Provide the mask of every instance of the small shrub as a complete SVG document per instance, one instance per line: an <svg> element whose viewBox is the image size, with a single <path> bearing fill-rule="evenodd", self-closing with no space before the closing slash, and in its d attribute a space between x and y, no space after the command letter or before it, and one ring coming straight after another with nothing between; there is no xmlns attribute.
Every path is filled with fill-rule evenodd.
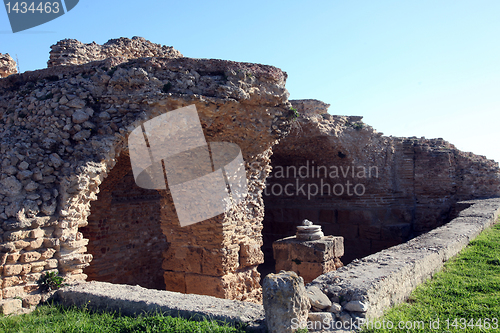
<svg viewBox="0 0 500 333"><path fill-rule="evenodd" d="M289 120L293 120L297 119L300 115L300 114L297 109L296 109L292 107L291 107L289 111L288 118Z"/></svg>
<svg viewBox="0 0 500 333"><path fill-rule="evenodd" d="M359 130L363 129L364 128L364 124L362 123L356 123L352 125L354 129Z"/></svg>
<svg viewBox="0 0 500 333"><path fill-rule="evenodd" d="M63 284L64 278L60 276L58 276L56 272L47 272L46 274L42 276L38 282L39 287L44 291L49 291L56 290L66 285L67 284Z"/></svg>
<svg viewBox="0 0 500 333"><path fill-rule="evenodd" d="M353 123L349 122L346 122L345 126L349 126L357 130L360 130L364 128L364 123L362 122Z"/></svg>

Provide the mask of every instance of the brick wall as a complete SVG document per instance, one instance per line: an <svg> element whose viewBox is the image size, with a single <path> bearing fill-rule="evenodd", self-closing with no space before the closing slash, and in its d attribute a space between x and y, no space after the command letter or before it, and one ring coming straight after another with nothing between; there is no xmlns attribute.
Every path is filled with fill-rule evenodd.
<svg viewBox="0 0 500 333"><path fill-rule="evenodd" d="M168 246L166 239L160 227L160 197L157 191L139 188L134 181L128 156L122 156L101 186L101 191L98 195L98 200L91 203L91 213L88 219L88 226L80 229L84 236L89 239L88 252L93 255L92 265L85 269L89 281L94 280L124 284L139 285L143 287L165 290L162 266L162 253Z"/></svg>

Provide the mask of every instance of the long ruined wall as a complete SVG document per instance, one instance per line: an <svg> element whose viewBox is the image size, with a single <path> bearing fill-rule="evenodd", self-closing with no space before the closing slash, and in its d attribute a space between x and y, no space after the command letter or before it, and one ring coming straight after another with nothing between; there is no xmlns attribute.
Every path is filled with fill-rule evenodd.
<svg viewBox="0 0 500 333"><path fill-rule="evenodd" d="M261 195L268 170L272 146L289 131L287 92L284 87L286 74L275 67L218 60L178 58L144 58L123 62L124 58L111 58L106 60L75 66L61 66L10 76L0 80L0 140L1 144L0 213L2 298L12 300L19 295L27 306L39 300L36 281L47 271L56 270L70 279L85 279L87 269L92 278L123 282L121 275L130 261L150 260L141 256L146 245L134 252L134 247L129 247L127 256L107 257L116 268L105 272L88 269L94 255L102 261L106 253L119 253L112 241L108 243L110 250L99 247L102 243L89 244L111 230L105 228L106 223L121 223L123 227L139 219L131 216L125 222L108 210L110 197L115 199L125 192L123 186L134 185L125 179L130 171L122 167L114 168L119 158L128 155L127 135L145 120L184 106L195 104L207 142L233 142L240 146L246 165L249 193L244 201L227 212L199 223L181 229L168 191L160 191L160 210L155 232L147 229L148 223L131 227L136 231L146 231L145 239L162 230L163 235L156 235L158 242L163 242L163 280L168 290L206 294L227 298L256 301L260 299L260 276L255 267L262 262L262 221L264 213ZM116 180L106 185L106 175ZM130 189L131 197L137 189Z"/></svg>
<svg viewBox="0 0 500 333"><path fill-rule="evenodd" d="M498 163L481 156L462 152L443 139L407 138L387 137L362 122L360 117L333 116L326 113L329 105L315 100L290 101L301 115L294 123L292 133L273 148L272 165L273 171L267 181L268 186L265 191L264 250L267 260L272 260L272 241L295 234L295 227L305 218L320 223L326 235L344 236L345 254L342 260L346 263L400 243L449 221L453 216L456 201L496 196L500 196L500 176Z"/></svg>

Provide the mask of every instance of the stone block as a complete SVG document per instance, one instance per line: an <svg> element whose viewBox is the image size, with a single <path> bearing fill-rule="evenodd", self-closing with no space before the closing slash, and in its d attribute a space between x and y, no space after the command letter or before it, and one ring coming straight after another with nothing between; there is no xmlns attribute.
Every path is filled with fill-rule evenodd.
<svg viewBox="0 0 500 333"><path fill-rule="evenodd" d="M37 283L37 281L41 278L42 274L40 273L32 273L23 276L23 281L28 284L32 283Z"/></svg>
<svg viewBox="0 0 500 333"><path fill-rule="evenodd" d="M22 269L20 273L20 275L24 275L30 273L31 271L31 264L24 264L20 266L22 267Z"/></svg>
<svg viewBox="0 0 500 333"><path fill-rule="evenodd" d="M329 312L336 314L341 312L342 310L342 306L340 304L336 303L332 303L332 305L326 310Z"/></svg>
<svg viewBox="0 0 500 333"><path fill-rule="evenodd" d="M39 259L40 259L41 255L39 252L28 252L21 255L20 260L21 263L28 263L36 261Z"/></svg>
<svg viewBox="0 0 500 333"><path fill-rule="evenodd" d="M50 259L45 261L48 263L46 264L45 269L50 269L57 268L58 266L58 260L56 259Z"/></svg>
<svg viewBox="0 0 500 333"><path fill-rule="evenodd" d="M275 267L276 272L283 270L290 270L295 272L300 276L308 283L320 275L336 269L337 267L335 259L340 263L339 257L344 254L343 237L326 236L319 240L311 241L299 241L293 236L273 242L273 251L276 262Z"/></svg>
<svg viewBox="0 0 500 333"><path fill-rule="evenodd" d="M36 295L28 295L23 298L22 302L22 306L26 308L29 308L38 305L40 302L42 297L38 294L34 294Z"/></svg>
<svg viewBox="0 0 500 333"><path fill-rule="evenodd" d="M63 242L60 246L65 249L70 250L75 250L84 247L89 244L89 239L83 239L79 240L76 240Z"/></svg>
<svg viewBox="0 0 500 333"><path fill-rule="evenodd" d="M208 295L217 297L221 298L225 298L225 285L223 281L222 277L212 276L193 274L185 274L186 293L193 294Z"/></svg>
<svg viewBox="0 0 500 333"><path fill-rule="evenodd" d="M3 285L2 283L3 288L6 288L16 286L22 284L23 282L22 278L18 276L12 276L8 277L5 277L3 280Z"/></svg>
<svg viewBox="0 0 500 333"><path fill-rule="evenodd" d="M255 244L240 244L240 268L262 264L264 261L264 255L261 249L259 244L253 243Z"/></svg>
<svg viewBox="0 0 500 333"><path fill-rule="evenodd" d="M26 248L30 246L30 242L23 240L19 240L14 242L14 246L15 246L17 250L21 250Z"/></svg>
<svg viewBox="0 0 500 333"><path fill-rule="evenodd" d="M203 255L204 249L200 247L195 247L184 246L180 247L172 247L164 253L164 260L162 265L162 269L182 272L186 272L201 273L202 267Z"/></svg>
<svg viewBox="0 0 500 333"><path fill-rule="evenodd" d="M263 303L266 316L266 321L268 329L270 333L287 333L297 331L293 326L293 323L301 323L307 321L308 313L310 307L310 303L305 291L303 279L294 272L289 272L283 271L277 274L270 274L265 277L263 283Z"/></svg>
<svg viewBox="0 0 500 333"><path fill-rule="evenodd" d="M237 270L239 266L239 245L233 245L235 246L227 247L224 249L211 249L213 250L204 249L203 254L202 269L201 273L206 275L215 276L222 276L230 272L233 272Z"/></svg>
<svg viewBox="0 0 500 333"><path fill-rule="evenodd" d="M291 255L291 251L289 250L289 246L285 243L277 242L273 242L273 256L276 262L280 261L281 262L288 261L292 258L288 257Z"/></svg>
<svg viewBox="0 0 500 333"><path fill-rule="evenodd" d="M288 259L295 260L313 262L323 262L331 259L335 257L340 257L344 255L343 237L327 236L315 241L301 241L296 239L294 235L277 241L273 243L273 249L275 246L279 249L278 252L282 252L285 248L289 252ZM281 259L285 257L284 253L277 253ZM275 256L275 260L278 261L278 260Z"/></svg>
<svg viewBox="0 0 500 333"><path fill-rule="evenodd" d="M22 308L22 301L19 299L7 299L5 300L1 300L0 303L0 311L3 315L7 315L12 314L19 312Z"/></svg>
<svg viewBox="0 0 500 333"><path fill-rule="evenodd" d="M23 270L23 265L16 264L14 265L5 265L4 268L4 275L6 276L10 276L19 275Z"/></svg>
<svg viewBox="0 0 500 333"><path fill-rule="evenodd" d="M309 283L317 277L325 273L336 270L336 267L334 259L332 259L326 262L322 263L301 262L300 264L297 262L293 262L292 266L292 270L296 272L300 276L304 279L305 283Z"/></svg>
<svg viewBox="0 0 500 333"><path fill-rule="evenodd" d="M56 250L49 248L41 253L41 255L40 259L49 259L53 257L53 256L56 252Z"/></svg>
<svg viewBox="0 0 500 333"><path fill-rule="evenodd" d="M165 271L164 274L164 280L166 288L166 290L177 292L186 293L186 286L185 273L181 272Z"/></svg>
<svg viewBox="0 0 500 333"><path fill-rule="evenodd" d="M43 240L44 239L41 238L31 241L29 246L27 247L26 248L27 251L32 251L38 249L42 246L43 242Z"/></svg>
<svg viewBox="0 0 500 333"><path fill-rule="evenodd" d="M310 287L306 287L306 294L309 299L311 306L317 309L322 310L328 308L333 304L330 300L318 287L314 286L308 286Z"/></svg>
<svg viewBox="0 0 500 333"><path fill-rule="evenodd" d="M11 253L13 254L8 254L7 257L6 262L10 264L16 264L19 259L21 255L22 254L16 253Z"/></svg>
<svg viewBox="0 0 500 333"><path fill-rule="evenodd" d="M15 246L14 242L6 242L0 246L1 249L5 252L13 253L17 251L16 247Z"/></svg>
<svg viewBox="0 0 500 333"><path fill-rule="evenodd" d="M37 228L38 229L31 230L30 235L29 237L32 238L37 239L42 238L45 234L44 230Z"/></svg>
<svg viewBox="0 0 500 333"><path fill-rule="evenodd" d="M331 312L310 312L308 315L308 320L309 320L307 328L311 331L318 331L329 330L329 328L333 326L332 325L334 318Z"/></svg>
<svg viewBox="0 0 500 333"><path fill-rule="evenodd" d="M9 254L5 253L1 253L0 256L0 266L6 265L5 264L7 261Z"/></svg>
<svg viewBox="0 0 500 333"><path fill-rule="evenodd" d="M11 287L5 288L3 290L3 296L5 299L10 298L19 297L24 295L24 287L22 286L13 286L15 287Z"/></svg>
<svg viewBox="0 0 500 333"><path fill-rule="evenodd" d="M47 263L47 261L39 261L37 262L32 262L31 265L31 271L32 273L41 272L43 270Z"/></svg>
<svg viewBox="0 0 500 333"><path fill-rule="evenodd" d="M21 230L17 231L11 231L5 232L4 237L5 240L7 241L11 241L13 242L27 238L29 235L30 231L24 230Z"/></svg>
<svg viewBox="0 0 500 333"><path fill-rule="evenodd" d="M44 238L44 243L43 243L45 247L49 248L53 248L58 249L56 248L60 246L60 242L58 238Z"/></svg>
<svg viewBox="0 0 500 333"><path fill-rule="evenodd" d="M32 293L38 290L39 290L39 288L38 284L29 284L24 286L24 292L28 294Z"/></svg>
<svg viewBox="0 0 500 333"><path fill-rule="evenodd" d="M368 305L364 302L357 300L352 300L354 301L349 301L346 305L345 303L344 309L348 311L361 312L367 312L368 308Z"/></svg>

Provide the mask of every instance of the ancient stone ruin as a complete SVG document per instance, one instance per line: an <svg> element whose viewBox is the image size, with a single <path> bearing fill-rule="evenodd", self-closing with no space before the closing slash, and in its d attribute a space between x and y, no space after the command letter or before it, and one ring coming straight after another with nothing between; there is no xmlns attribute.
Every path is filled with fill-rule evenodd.
<svg viewBox="0 0 500 333"><path fill-rule="evenodd" d="M499 195L500 183L498 164L481 157L459 151L445 141L386 137L361 122L361 117L332 116L326 113L326 104L316 101L289 101L285 83L287 74L272 66L208 59L186 59L175 49L135 38L112 40L101 46L66 39L53 46L47 69L8 76L0 80L0 138L1 162L0 189L0 251L2 303L23 301L24 308L37 304L41 298L37 282L44 273L55 271L69 280L94 280L255 302L261 302L260 272L256 269L265 262L262 247L266 253L266 264L274 266L271 251L273 240L295 235L295 228L305 217L320 224L325 235L343 236L346 242L344 259L349 260L401 242L412 236L441 224L453 214L453 203L461 199ZM195 104L207 142L235 142L241 149L246 167L248 194L243 202L233 206L226 213L186 227L180 227L170 191L146 190L135 185L128 150L128 135L144 122L159 115ZM363 195L333 194L310 197L272 193L275 182L285 185L303 178L277 176L280 168L305 166L311 172L313 160L316 166L365 166L365 176L350 173L342 180L355 184L350 190L361 192L358 183L365 185ZM321 179L335 185L336 179L309 177L306 183L322 185ZM1 73L9 73L5 65L1 62ZM267 180L273 166L273 177Z"/></svg>
<svg viewBox="0 0 500 333"><path fill-rule="evenodd" d="M498 163L484 157L460 151L444 139L404 138L385 136L363 122L360 116L333 116L327 113L328 104L313 100L291 100L292 104L301 115L294 123L290 134L279 142L273 149L272 163L273 171L266 180L267 186L264 192L265 215L263 223L264 244L263 248L267 264L272 265L272 242L293 235L296 227L304 219L308 219L322 226L325 235L344 236L345 252L342 261L346 264L356 258L360 258L401 243L450 221L456 214L455 204L461 200L500 196L500 179Z"/></svg>

